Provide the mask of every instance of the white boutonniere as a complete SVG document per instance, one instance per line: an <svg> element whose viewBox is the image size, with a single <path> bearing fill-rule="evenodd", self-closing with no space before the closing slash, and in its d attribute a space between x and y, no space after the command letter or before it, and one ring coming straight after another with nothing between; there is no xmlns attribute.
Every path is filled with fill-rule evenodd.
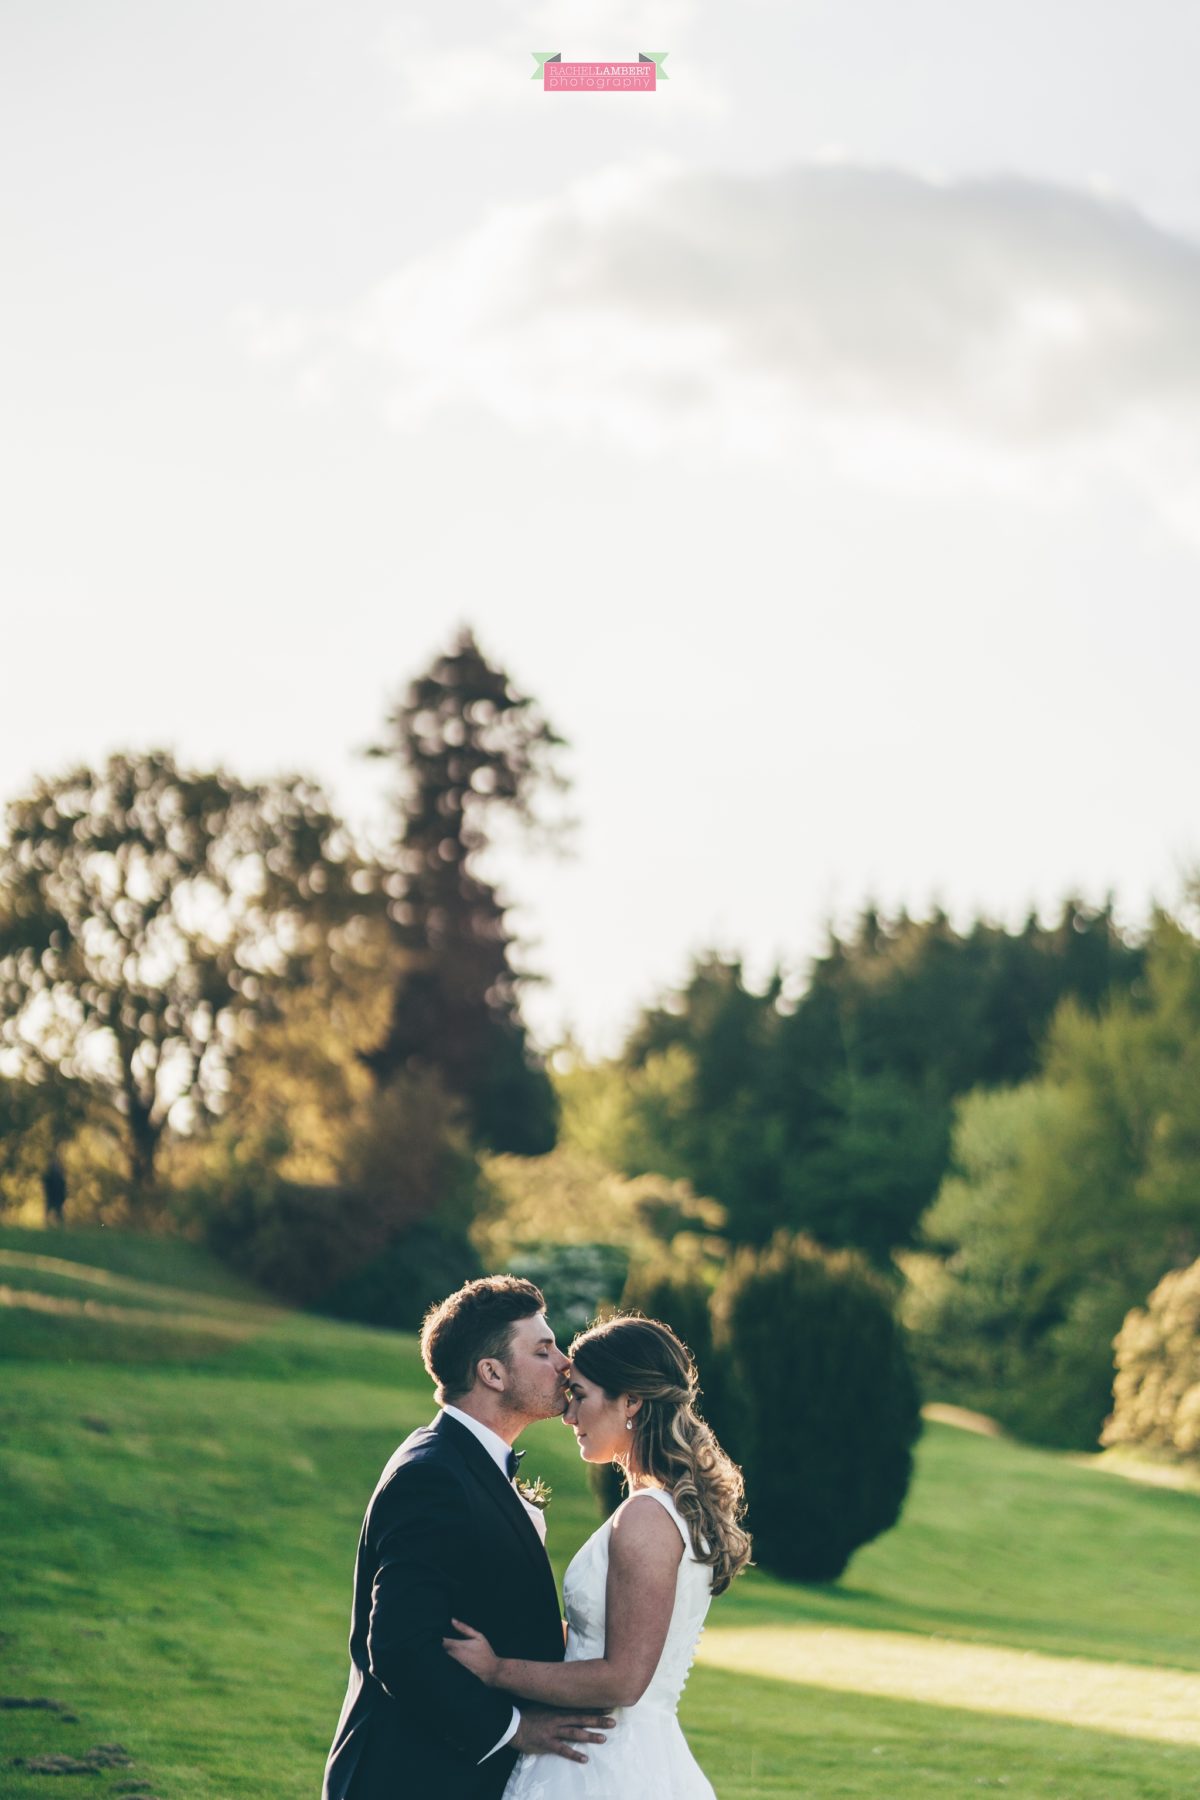
<svg viewBox="0 0 1200 1800"><path fill-rule="evenodd" d="M518 1491L527 1502L544 1511L552 1496L552 1490L539 1475L533 1482L517 1480L516 1484Z"/></svg>

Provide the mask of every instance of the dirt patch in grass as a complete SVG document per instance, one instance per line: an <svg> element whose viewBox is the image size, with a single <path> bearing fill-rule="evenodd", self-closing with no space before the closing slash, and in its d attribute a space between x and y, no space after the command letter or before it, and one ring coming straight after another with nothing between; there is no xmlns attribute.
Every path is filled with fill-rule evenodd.
<svg viewBox="0 0 1200 1800"><path fill-rule="evenodd" d="M97 1773L107 1769L132 1767L135 1761L120 1744L104 1744L93 1746L79 1757L51 1753L12 1759L10 1766L32 1773L48 1775L67 1775Z"/></svg>
<svg viewBox="0 0 1200 1800"><path fill-rule="evenodd" d="M0 1695L0 1710L32 1710L56 1713L65 1723L78 1723L77 1715L72 1714L65 1703L44 1696L24 1697Z"/></svg>

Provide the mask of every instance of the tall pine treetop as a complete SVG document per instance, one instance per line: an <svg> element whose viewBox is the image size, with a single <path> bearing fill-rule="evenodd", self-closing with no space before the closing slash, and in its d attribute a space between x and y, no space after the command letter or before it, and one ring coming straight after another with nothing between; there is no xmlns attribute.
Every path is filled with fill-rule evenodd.
<svg viewBox="0 0 1200 1800"><path fill-rule="evenodd" d="M520 972L513 967L505 904L475 866L501 817L513 817L529 828L540 827L536 803L544 791L566 787L554 757L563 744L532 699L519 691L504 670L489 662L466 628L413 684L387 721L387 739L371 753L394 761L399 778L400 829L387 886L398 939L407 956L398 981L388 1038L367 1061L383 1080L405 1069L433 1068L464 1105L477 1141L493 1149L533 1155L554 1146L556 1103L543 1064L528 1042L519 1007Z"/></svg>

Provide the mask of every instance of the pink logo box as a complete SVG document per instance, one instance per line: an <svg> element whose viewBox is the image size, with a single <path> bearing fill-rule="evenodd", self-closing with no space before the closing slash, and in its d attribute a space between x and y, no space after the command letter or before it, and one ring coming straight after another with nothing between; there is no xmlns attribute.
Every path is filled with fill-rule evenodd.
<svg viewBox="0 0 1200 1800"><path fill-rule="evenodd" d="M656 92L658 76L667 77L661 65L668 52L652 54L640 53L637 61L615 62L564 62L560 54L533 53L538 64L532 79L542 76L544 92Z"/></svg>

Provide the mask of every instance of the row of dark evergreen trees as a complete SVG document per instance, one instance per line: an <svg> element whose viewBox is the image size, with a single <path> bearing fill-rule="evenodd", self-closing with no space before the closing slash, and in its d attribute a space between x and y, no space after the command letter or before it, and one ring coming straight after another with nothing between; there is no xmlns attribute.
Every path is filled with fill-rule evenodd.
<svg viewBox="0 0 1200 1800"><path fill-rule="evenodd" d="M796 1000L788 1001L781 971L759 992L747 986L740 962L710 956L697 962L682 992L643 1014L622 1059L633 1076L674 1047L686 1053L690 1077L665 1107L654 1084L633 1082L636 1155L668 1174L683 1175L727 1206L733 1241L763 1243L781 1226L809 1233L830 1246L856 1246L880 1263L911 1242L946 1170L955 1100L973 1089L1020 1083L1034 1072L1049 1021L1068 997L1090 1010L1139 981L1145 951L1118 928L1111 903L1092 908L1072 898L1052 925L1031 915L1017 931L980 919L959 932L939 910L927 919L885 918L869 907L845 937L833 933Z"/></svg>

